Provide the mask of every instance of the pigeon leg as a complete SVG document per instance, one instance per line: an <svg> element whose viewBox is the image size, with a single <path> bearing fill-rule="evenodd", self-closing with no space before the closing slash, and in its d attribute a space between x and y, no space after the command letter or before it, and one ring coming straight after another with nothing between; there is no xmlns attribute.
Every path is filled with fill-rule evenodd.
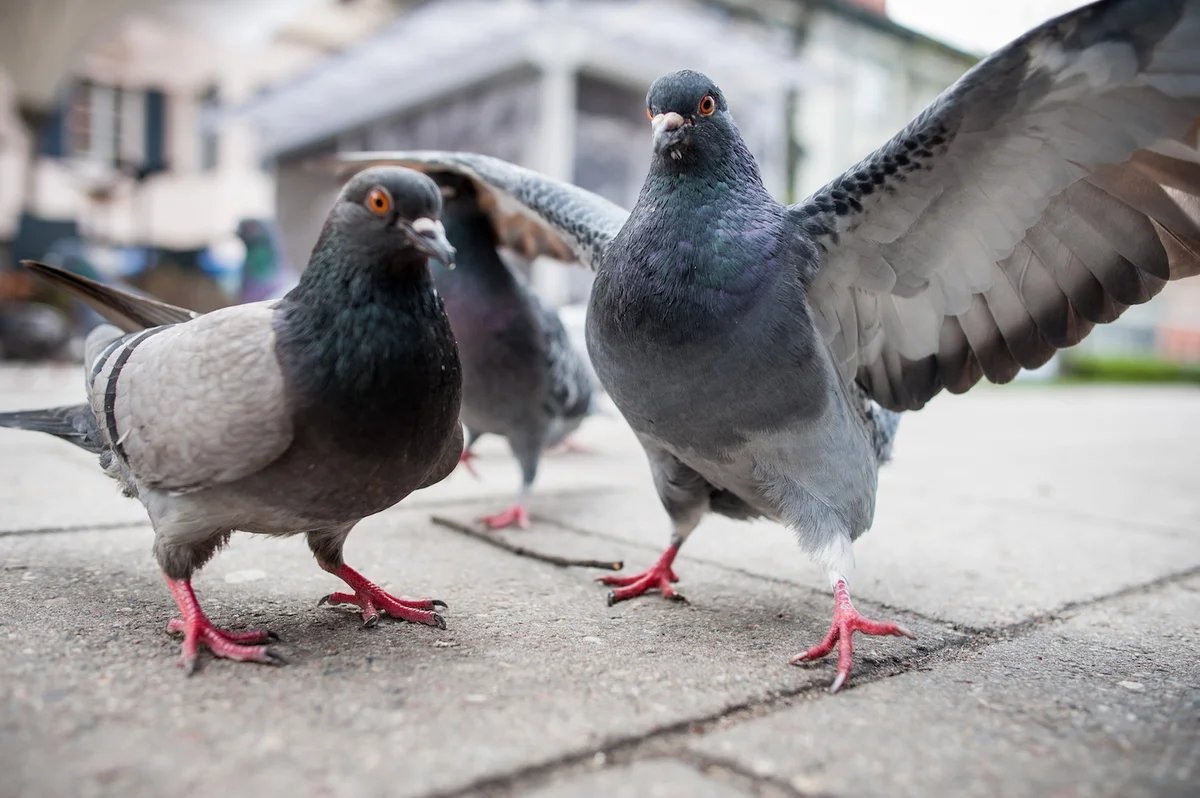
<svg viewBox="0 0 1200 798"><path fill-rule="evenodd" d="M671 583L678 581L678 577L671 567L682 542L674 541L663 553L655 564L640 574L629 576L608 575L596 578L598 582L618 588L608 593L607 602L609 606L621 601L642 595L656 588L664 598L681 601L685 600L683 596L677 593Z"/></svg>
<svg viewBox="0 0 1200 798"><path fill-rule="evenodd" d="M478 457L473 453L472 448L482 434L474 431L468 427L464 427L466 431L464 446L459 458L459 464L473 477L478 480L480 478L472 463Z"/></svg>
<svg viewBox="0 0 1200 798"><path fill-rule="evenodd" d="M512 527L528 529L530 525L530 518L526 505L529 492L536 475L540 453L540 447L536 441L528 441L514 444L510 439L510 444L519 462L522 473L522 484L513 505L500 512L484 516L478 519L490 529L497 530Z"/></svg>
<svg viewBox="0 0 1200 798"><path fill-rule="evenodd" d="M822 658L831 652L836 644L838 651L837 673L829 691L836 692L842 688L848 679L853 665L853 633L860 632L870 635L915 636L903 627L893 623L875 621L862 616L852 604L845 579L838 578L834 586L834 605L833 618L830 629L822 641L790 661L794 665Z"/></svg>
<svg viewBox="0 0 1200 798"><path fill-rule="evenodd" d="M322 598L318 604L353 604L361 609L365 628L377 625L381 613L400 619L445 629L445 620L434 610L447 607L445 602L429 598L415 599L393 596L345 564L335 566L319 561L322 568L343 580L353 589L354 593L332 593Z"/></svg>
<svg viewBox="0 0 1200 798"><path fill-rule="evenodd" d="M277 665L284 664L284 660L268 650L265 644L277 638L274 634L265 630L229 631L216 628L203 612L195 595L189 579L180 580L164 577L181 614L181 618L174 618L168 624L168 633L183 632L184 638L181 648L181 666L189 676L195 671L198 647L202 644L208 647L215 657Z"/></svg>
<svg viewBox="0 0 1200 798"><path fill-rule="evenodd" d="M480 478L472 463L477 457L469 448L464 448L459 458L459 463L462 468L473 477L478 480Z"/></svg>

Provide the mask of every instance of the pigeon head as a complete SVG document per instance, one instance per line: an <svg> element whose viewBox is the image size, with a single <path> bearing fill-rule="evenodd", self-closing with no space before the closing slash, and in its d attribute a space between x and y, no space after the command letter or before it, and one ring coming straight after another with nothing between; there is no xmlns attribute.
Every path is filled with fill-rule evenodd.
<svg viewBox="0 0 1200 798"><path fill-rule="evenodd" d="M395 251L414 250L449 267L453 266L455 251L446 238L441 220L442 198L438 186L429 177L409 169L398 167L375 167L358 173L344 187L335 204L329 220L331 225L348 238L379 251Z"/></svg>
<svg viewBox="0 0 1200 798"><path fill-rule="evenodd" d="M718 87L705 75L691 70L681 70L661 77L652 84L647 95L647 115L652 126L654 150L657 159L684 163L707 157L719 158L726 152L728 143L737 136L724 96Z"/></svg>

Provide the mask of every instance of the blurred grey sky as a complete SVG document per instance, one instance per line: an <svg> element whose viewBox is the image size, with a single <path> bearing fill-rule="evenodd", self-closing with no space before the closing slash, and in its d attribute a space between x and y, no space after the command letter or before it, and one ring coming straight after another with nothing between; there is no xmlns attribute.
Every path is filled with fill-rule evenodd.
<svg viewBox="0 0 1200 798"><path fill-rule="evenodd" d="M994 50L1045 20L1086 4L1091 0L887 0L888 14L898 22L933 37L978 54L984 54Z"/></svg>

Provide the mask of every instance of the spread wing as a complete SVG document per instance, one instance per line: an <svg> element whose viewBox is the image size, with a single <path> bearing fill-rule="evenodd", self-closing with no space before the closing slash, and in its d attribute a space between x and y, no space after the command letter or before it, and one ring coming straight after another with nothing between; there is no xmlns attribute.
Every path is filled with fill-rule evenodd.
<svg viewBox="0 0 1200 798"><path fill-rule="evenodd" d="M285 452L292 440L291 414L286 400L284 379L275 352L275 338L271 324L273 301L226 308L184 323L150 328L116 338L95 355L90 369L89 396L104 438L142 483L164 490L197 490L243 478L261 470Z"/></svg>
<svg viewBox="0 0 1200 798"><path fill-rule="evenodd" d="M942 388L962 393L983 377L1001 383L1048 360L1055 350L1078 343L1095 324L1115 320L1126 308L1155 296L1167 281L1200 272L1200 6L1198 0L1106 0L1044 24L982 61L882 148L791 211L823 247L823 261L809 288L815 321L846 380L857 379L881 405L894 409L918 408Z"/></svg>
<svg viewBox="0 0 1200 798"><path fill-rule="evenodd" d="M564 261L578 260L593 269L603 249L624 224L628 212L596 194L499 159L478 154L430 151L405 152L371 152L339 154L335 160L342 169L391 164L404 166L435 176L441 173L458 174L473 181L481 208L489 215L501 243L528 259L544 254Z"/></svg>

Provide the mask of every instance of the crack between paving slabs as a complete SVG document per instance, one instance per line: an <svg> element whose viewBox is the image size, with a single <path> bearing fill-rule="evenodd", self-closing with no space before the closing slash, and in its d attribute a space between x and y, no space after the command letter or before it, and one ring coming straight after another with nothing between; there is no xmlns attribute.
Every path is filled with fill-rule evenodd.
<svg viewBox="0 0 1200 798"><path fill-rule="evenodd" d="M723 776L723 780L758 795L780 795L789 798L826 798L826 793L806 793L797 789L789 782L775 776L769 776L757 773L732 760L708 754L702 754L686 748L674 754L670 757L686 763L694 769L710 777L716 772Z"/></svg>
<svg viewBox="0 0 1200 798"><path fill-rule="evenodd" d="M419 498L403 501L384 511L403 510L485 506L499 500L512 498L510 493L498 492L494 494L474 495L470 497ZM539 498L552 498L567 499L610 495L622 493L624 489L619 486L599 486L594 488L578 489L566 489L539 493Z"/></svg>
<svg viewBox="0 0 1200 798"><path fill-rule="evenodd" d="M674 722L646 732L617 738L598 748L564 754L559 757L512 771L481 778L461 787L428 793L422 798L463 798L470 795L511 796L582 770L600 754L607 764L627 764L649 758L664 757L685 758L693 753L678 744L680 739L694 734L696 729L720 723L727 727L765 716L801 701L820 700L829 696L824 684L818 682L783 690L764 697L745 700L706 715ZM953 640L903 659L875 666L870 672L856 677L854 685L859 687L919 669L940 654L943 662L955 661L949 658L977 653L995 644L1022 637L1038 628L1057 622L1062 614L1086 607L1094 607L1132 595L1159 589L1200 575L1200 565L1182 571L1085 600L1070 602L1051 612L969 637ZM754 779L755 783L777 791L782 785L778 780L761 776L718 760L711 763ZM787 795L810 798L788 785Z"/></svg>
<svg viewBox="0 0 1200 798"><path fill-rule="evenodd" d="M42 535L96 531L108 531L131 528L149 527L151 522L147 521L124 521L95 524L84 524L66 525L8 530L0 530L0 538L33 535Z"/></svg>
<svg viewBox="0 0 1200 798"><path fill-rule="evenodd" d="M1171 523L1152 522L1091 512L1075 508L1044 504L1035 499L1025 498L993 498L985 496L959 494L948 499L985 503L994 506L1027 509L1100 526L1119 531L1127 530L1131 527L1141 531L1152 533L1165 533L1173 536L1192 535L1194 530Z"/></svg>

